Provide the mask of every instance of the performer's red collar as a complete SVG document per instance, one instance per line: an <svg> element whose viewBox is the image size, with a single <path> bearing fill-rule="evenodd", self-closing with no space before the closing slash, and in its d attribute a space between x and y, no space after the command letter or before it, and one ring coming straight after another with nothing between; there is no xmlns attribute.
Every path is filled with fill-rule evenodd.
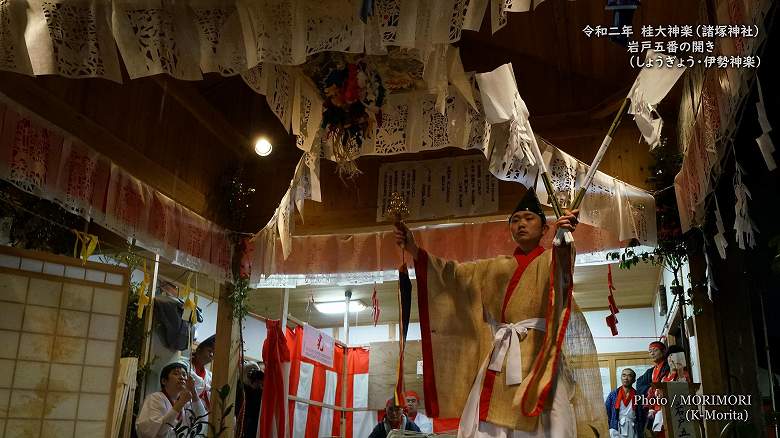
<svg viewBox="0 0 780 438"><path fill-rule="evenodd" d="M632 387L627 395L625 392L625 387L621 386L618 391L618 392L614 407L615 409L619 409L621 402L627 407L628 407L630 403L633 403L635 399L635 391Z"/></svg>
<svg viewBox="0 0 780 438"><path fill-rule="evenodd" d="M201 379L205 379L206 373L205 367L203 366L197 367L199 366L193 365L193 368L197 376L198 375Z"/></svg>
<svg viewBox="0 0 780 438"><path fill-rule="evenodd" d="M659 382L661 378L661 374L663 367L666 362L667 361L663 360L655 364L653 370L652 377L652 381L655 382Z"/></svg>
<svg viewBox="0 0 780 438"><path fill-rule="evenodd" d="M544 248L538 246L527 254L524 253L518 245L514 252L514 256L518 265L509 283L506 291L504 297L501 314L501 321L506 323L506 308L518 284L523 273L527 267L533 260L544 252Z"/></svg>
<svg viewBox="0 0 780 438"><path fill-rule="evenodd" d="M526 253L518 246L515 248L514 253L515 256L525 257L529 257L534 258L544 252L544 248L543 247L538 245L537 247L532 250L528 253Z"/></svg>
<svg viewBox="0 0 780 438"><path fill-rule="evenodd" d="M412 422L414 422L416 418L417 414L416 412L414 415L407 414L407 418Z"/></svg>

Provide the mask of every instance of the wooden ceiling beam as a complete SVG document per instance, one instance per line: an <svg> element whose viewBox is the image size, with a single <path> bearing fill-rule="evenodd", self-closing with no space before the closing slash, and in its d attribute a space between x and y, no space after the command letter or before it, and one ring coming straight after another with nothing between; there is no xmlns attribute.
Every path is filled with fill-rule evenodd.
<svg viewBox="0 0 780 438"><path fill-rule="evenodd" d="M105 156L137 178L143 181L177 202L205 217L207 207L206 196L201 192L179 178L168 169L153 161L106 129L39 85L34 78L8 72L0 71L0 93L66 133L78 139L96 151Z"/></svg>
<svg viewBox="0 0 780 438"><path fill-rule="evenodd" d="M191 87L179 81L163 75L158 75L153 78L165 94L169 95L190 112L192 116L217 138L232 152L241 160L250 156L252 145L250 139L239 133L235 127L199 93Z"/></svg>

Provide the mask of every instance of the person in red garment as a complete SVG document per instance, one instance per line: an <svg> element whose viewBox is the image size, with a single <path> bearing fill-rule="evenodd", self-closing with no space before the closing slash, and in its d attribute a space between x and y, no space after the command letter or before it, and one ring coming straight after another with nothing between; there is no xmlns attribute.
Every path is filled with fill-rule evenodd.
<svg viewBox="0 0 780 438"><path fill-rule="evenodd" d="M665 383L668 382L689 382L689 375L686 365L684 353L676 346L670 346L666 356L666 360L669 367L669 373L662 377L660 381ZM656 404L648 411L648 422L652 422L650 428L653 432L655 437L665 438L664 416L660 405ZM661 388L656 388L654 391L654 397L664 397L665 395Z"/></svg>
<svg viewBox="0 0 780 438"><path fill-rule="evenodd" d="M198 396L204 403L206 409L210 409L210 397L212 374L210 370L205 367L213 361L215 342L215 334L199 343L191 359L192 367L191 371L192 377L195 382L195 386Z"/></svg>

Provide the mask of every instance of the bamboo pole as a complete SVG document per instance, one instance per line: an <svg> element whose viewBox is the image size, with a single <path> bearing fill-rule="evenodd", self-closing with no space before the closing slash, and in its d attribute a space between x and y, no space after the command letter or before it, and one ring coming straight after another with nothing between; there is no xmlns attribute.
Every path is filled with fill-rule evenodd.
<svg viewBox="0 0 780 438"><path fill-rule="evenodd" d="M343 359L342 380L342 395L341 402L342 406L346 407L347 393L347 386L348 371L347 362L348 352L349 338L349 306L352 294L351 290L346 290L345 295L344 329L345 331L344 343L345 343ZM341 436L346 438L346 411L342 411L341 422L342 420L341 431Z"/></svg>
<svg viewBox="0 0 780 438"><path fill-rule="evenodd" d="M154 264L150 295L150 299L143 326L143 338L141 356L139 364L139 369L145 369L149 361L151 351L152 337L151 335L153 323L153 318L154 304L158 282L158 277L160 261L160 255L155 252L155 260ZM145 373L141 385L142 397L146 395L147 391L147 381ZM140 292L145 294L145 291Z"/></svg>

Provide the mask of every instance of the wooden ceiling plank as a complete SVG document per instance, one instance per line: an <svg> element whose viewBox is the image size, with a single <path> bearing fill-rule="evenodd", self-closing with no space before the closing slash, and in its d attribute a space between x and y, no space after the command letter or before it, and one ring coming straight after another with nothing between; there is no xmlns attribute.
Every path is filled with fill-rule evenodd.
<svg viewBox="0 0 780 438"><path fill-rule="evenodd" d="M167 169L148 158L103 127L85 116L59 98L38 85L35 78L27 77L13 73L0 71L0 91L10 99L72 136L78 139L96 151L105 156L137 178L153 187L172 199L201 215L206 215L206 196L202 193L177 177Z"/></svg>
<svg viewBox="0 0 780 438"><path fill-rule="evenodd" d="M239 133L225 118L222 113L217 110L200 94L195 90L186 86L179 81L163 76L158 75L153 78L163 91L171 96L192 114L202 125L216 136L230 150L239 158L247 158L250 154L252 145L250 139Z"/></svg>

